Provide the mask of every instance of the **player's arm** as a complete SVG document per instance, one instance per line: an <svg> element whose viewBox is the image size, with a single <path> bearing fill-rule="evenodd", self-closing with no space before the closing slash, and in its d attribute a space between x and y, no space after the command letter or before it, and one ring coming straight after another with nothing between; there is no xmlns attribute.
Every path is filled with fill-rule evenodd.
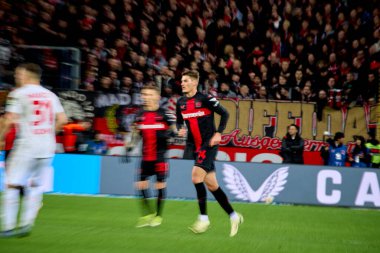
<svg viewBox="0 0 380 253"><path fill-rule="evenodd" d="M127 152L131 151L138 143L138 142L140 139L140 131L136 123L130 126L131 130L129 138L126 138L124 143L126 148Z"/></svg>
<svg viewBox="0 0 380 253"><path fill-rule="evenodd" d="M206 101L206 104L209 109L214 112L220 115L221 117L219 125L215 133L211 139L209 144L210 146L214 146L219 144L221 140L221 135L225 129L229 118L229 114L227 111L220 103L215 97L209 96Z"/></svg>
<svg viewBox="0 0 380 253"><path fill-rule="evenodd" d="M174 137L178 135L178 131L176 122L176 118L174 114L166 112L164 115L164 120L169 127L167 135L169 136L167 137Z"/></svg>
<svg viewBox="0 0 380 253"><path fill-rule="evenodd" d="M56 113L56 117L55 128L56 133L60 132L63 128L63 126L67 124L68 120L66 114L63 112L58 112L60 113Z"/></svg>
<svg viewBox="0 0 380 253"><path fill-rule="evenodd" d="M55 129L56 133L60 132L62 130L63 126L67 124L68 120L63 108L63 107L58 98L54 93L53 95L53 102L55 117Z"/></svg>
<svg viewBox="0 0 380 253"><path fill-rule="evenodd" d="M7 98L6 107L6 112L3 118L2 126L0 130L0 148L3 149L4 143L5 134L8 132L13 124L17 123L18 118L22 111L22 107L20 103L22 99L17 90L10 93Z"/></svg>
<svg viewBox="0 0 380 253"><path fill-rule="evenodd" d="M10 112L7 112L0 120L0 150L3 150L4 148L5 140L5 136L11 128L14 123L16 123L19 116L18 114Z"/></svg>
<svg viewBox="0 0 380 253"><path fill-rule="evenodd" d="M177 135L180 137L186 137L187 133L187 132L186 128L184 124L184 120L181 113L180 104L180 100L178 100L176 106L176 121Z"/></svg>

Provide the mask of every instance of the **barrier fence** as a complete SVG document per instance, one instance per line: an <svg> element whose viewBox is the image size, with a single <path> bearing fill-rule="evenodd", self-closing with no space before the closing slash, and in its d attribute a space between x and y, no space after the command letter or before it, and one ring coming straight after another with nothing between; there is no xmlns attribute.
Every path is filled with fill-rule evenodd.
<svg viewBox="0 0 380 253"><path fill-rule="evenodd" d="M285 164L274 164L227 162L216 162L217 177L222 187L232 201L254 202L272 202L307 205L338 206L374 208L380 208L380 187L379 182L380 170L348 167L309 166ZM136 195L134 184L136 177L136 171L139 167L139 158L131 158L130 163L121 163L120 157L59 154L54 161L54 175L49 180L53 181L53 192L62 193L95 194L130 195ZM177 159L169 159L170 173L168 180L168 189L167 194L169 198L195 198L195 191L191 179L191 169L194 161ZM212 195L208 193L208 199L213 199ZM52 185L46 181L45 185Z"/></svg>

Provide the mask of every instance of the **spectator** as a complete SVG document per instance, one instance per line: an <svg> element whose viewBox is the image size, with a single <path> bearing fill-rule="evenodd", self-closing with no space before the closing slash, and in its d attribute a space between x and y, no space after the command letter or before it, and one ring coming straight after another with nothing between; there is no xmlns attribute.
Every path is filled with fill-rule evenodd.
<svg viewBox="0 0 380 253"><path fill-rule="evenodd" d="M365 145L365 140L363 136L354 136L355 145L352 151L348 155L348 159L350 162L352 167L368 167L369 155L368 149Z"/></svg>
<svg viewBox="0 0 380 253"><path fill-rule="evenodd" d="M261 86L258 93L255 94L255 99L263 99L267 100L269 99L273 99L273 98L269 93L268 95L267 88L265 86Z"/></svg>
<svg viewBox="0 0 380 253"><path fill-rule="evenodd" d="M312 93L311 88L309 85L305 85L302 90L301 93L301 101L306 102L311 102L315 101L314 97Z"/></svg>
<svg viewBox="0 0 380 253"><path fill-rule="evenodd" d="M299 132L299 128L296 124L292 124L288 126L288 127L286 136L282 139L281 155L283 159L283 163L286 163L303 164L304 162L303 154L304 150L304 141L300 136Z"/></svg>
<svg viewBox="0 0 380 253"><path fill-rule="evenodd" d="M243 99L252 99L252 95L250 94L248 86L246 84L242 84L240 87L238 95L238 98Z"/></svg>
<svg viewBox="0 0 380 253"><path fill-rule="evenodd" d="M311 93L326 90L331 106L338 109L347 104L376 103L378 90L380 39L379 27L380 12L376 1L368 1L360 6L354 1L305 1L301 5L296 1L229 1L195 1L190 5L183 0L171 1L115 1L96 2L92 1L25 1L15 4L10 0L4 0L4 5L11 8L2 13L0 30L1 44L14 45L18 44L35 45L61 45L80 48L84 84L80 87L88 90L109 91L101 85L103 77L114 76L110 71L115 71L118 77L131 76L135 84L141 75L135 71L141 71L143 76L141 83L151 80L166 67L175 74L171 76L174 81L170 83L175 94L180 92L179 85L172 85L179 82L179 74L186 68L201 70L201 80L211 79L210 74L213 69L217 75L210 85L220 92L223 81L229 83L231 91L238 93L241 83L247 83L253 94L258 94L262 86L266 86L269 93L274 96L281 91L276 87L285 82L292 99L299 99L305 80L312 80ZM122 80L111 78L114 84L122 86ZM15 59L8 59L4 64L12 65ZM261 84L253 87L253 79ZM43 67L49 71L57 71L57 67L51 69ZM5 58L8 58L10 50L6 50ZM9 83L2 75L0 79ZM139 92L139 87L131 92ZM48 58L47 65L52 63Z"/></svg>
<svg viewBox="0 0 380 253"><path fill-rule="evenodd" d="M107 152L107 147L108 149L106 142L104 141L100 138L101 136L100 132L96 131L95 130L93 140L87 142L87 152L88 154L105 155Z"/></svg>
<svg viewBox="0 0 380 253"><path fill-rule="evenodd" d="M218 97L221 98L236 98L236 93L234 93L234 92L230 90L230 85L228 83L224 82L221 83L220 92L218 93Z"/></svg>
<svg viewBox="0 0 380 253"><path fill-rule="evenodd" d="M340 132L336 132L333 140L329 141L328 142L329 145L325 147L321 150L321 155L324 160L325 160L327 165L332 166L341 166L341 167L345 166L345 164L347 157L347 147L344 143L344 137L345 139L344 133Z"/></svg>
<svg viewBox="0 0 380 253"><path fill-rule="evenodd" d="M62 140L65 152L68 153L79 153L83 151L84 150L82 145L85 144L85 143L82 132L84 132L88 130L91 126L90 122L84 121L79 121L73 118L69 119L69 123L64 126L63 129L63 136Z"/></svg>
<svg viewBox="0 0 380 253"><path fill-rule="evenodd" d="M365 145L369 150L369 152L371 159L371 167L374 168L380 168L380 146L379 142L375 137L373 133L368 133L368 137L367 142Z"/></svg>
<svg viewBox="0 0 380 253"><path fill-rule="evenodd" d="M322 120L322 113L323 109L328 103L327 94L325 90L321 90L318 92L318 96L316 100L317 104L317 116L318 120Z"/></svg>

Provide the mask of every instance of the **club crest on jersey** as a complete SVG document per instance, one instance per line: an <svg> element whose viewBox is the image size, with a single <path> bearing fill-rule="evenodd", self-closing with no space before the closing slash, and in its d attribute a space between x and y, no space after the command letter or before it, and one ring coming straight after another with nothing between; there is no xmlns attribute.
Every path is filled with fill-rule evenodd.
<svg viewBox="0 0 380 253"><path fill-rule="evenodd" d="M196 102L195 103L195 108L201 108L202 106L202 102L198 101Z"/></svg>
<svg viewBox="0 0 380 253"><path fill-rule="evenodd" d="M180 105L181 110L186 110L186 105Z"/></svg>

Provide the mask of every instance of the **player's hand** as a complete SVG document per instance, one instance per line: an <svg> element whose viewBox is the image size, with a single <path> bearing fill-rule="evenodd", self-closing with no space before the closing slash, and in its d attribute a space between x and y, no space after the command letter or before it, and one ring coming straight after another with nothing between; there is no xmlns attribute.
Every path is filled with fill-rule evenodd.
<svg viewBox="0 0 380 253"><path fill-rule="evenodd" d="M181 137L186 137L187 133L187 129L183 127L178 131L178 136Z"/></svg>
<svg viewBox="0 0 380 253"><path fill-rule="evenodd" d="M131 160L129 154L129 152L131 152L133 148L131 147L126 147L125 151L126 149L126 151L125 155L121 155L119 161L120 159L120 163L129 163Z"/></svg>
<svg viewBox="0 0 380 253"><path fill-rule="evenodd" d="M79 125L80 125L85 129L87 130L88 129L91 127L91 123L87 122L80 122Z"/></svg>
<svg viewBox="0 0 380 253"><path fill-rule="evenodd" d="M0 140L0 151L4 150L5 146L5 141Z"/></svg>
<svg viewBox="0 0 380 253"><path fill-rule="evenodd" d="M221 133L217 132L216 132L211 139L209 143L210 148L211 147L217 145L221 142Z"/></svg>

